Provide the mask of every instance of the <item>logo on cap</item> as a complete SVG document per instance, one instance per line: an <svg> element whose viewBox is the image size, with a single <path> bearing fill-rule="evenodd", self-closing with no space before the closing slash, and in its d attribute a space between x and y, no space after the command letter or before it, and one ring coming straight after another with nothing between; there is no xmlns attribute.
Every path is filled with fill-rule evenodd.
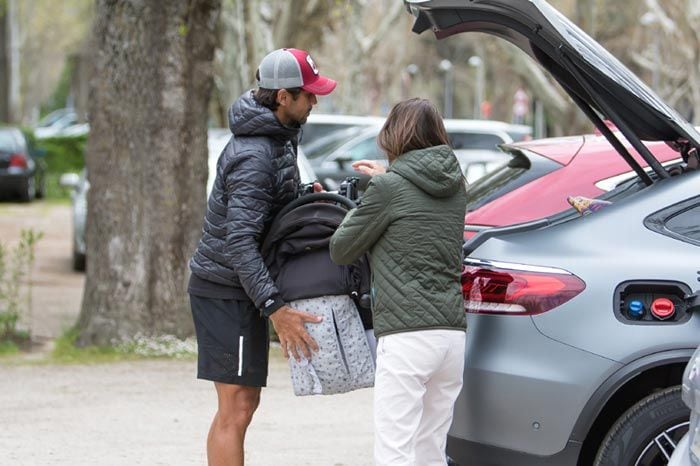
<svg viewBox="0 0 700 466"><path fill-rule="evenodd" d="M316 66L314 61L313 60L310 55L307 55L306 58L307 63L308 63L312 70L314 74L315 75L319 75L319 71Z"/></svg>

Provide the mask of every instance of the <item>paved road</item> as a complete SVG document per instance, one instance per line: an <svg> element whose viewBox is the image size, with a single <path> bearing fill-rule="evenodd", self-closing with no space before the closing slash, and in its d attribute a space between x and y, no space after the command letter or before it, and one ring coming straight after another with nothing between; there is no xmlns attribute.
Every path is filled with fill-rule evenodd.
<svg viewBox="0 0 700 466"><path fill-rule="evenodd" d="M144 361L86 366L0 366L0 464L36 466L51 465L89 466L102 465L206 465L204 446L210 420L215 410L215 393L210 383L194 380L194 361ZM293 397L286 362L277 354L272 360L269 388L264 389L261 405L248 434L246 453L248 466L371 466L372 428L372 393L370 389L326 397Z"/></svg>
<svg viewBox="0 0 700 466"><path fill-rule="evenodd" d="M211 383L195 380L195 361L142 361L95 365L45 365L11 362L0 358L0 465L54 466L137 465L206 465L204 446L209 423L216 408L214 391ZM264 389L262 403L247 437L247 466L363 466L372 464L372 389L328 397L293 397L286 361L273 349L270 372L269 388ZM79 312L84 276L71 271L70 215L68 206L37 204L0 204L0 241L6 244L16 242L22 227L44 231L45 236L38 245L33 294L34 305L31 317L25 316L31 323L34 334L43 337L55 337L75 322Z"/></svg>

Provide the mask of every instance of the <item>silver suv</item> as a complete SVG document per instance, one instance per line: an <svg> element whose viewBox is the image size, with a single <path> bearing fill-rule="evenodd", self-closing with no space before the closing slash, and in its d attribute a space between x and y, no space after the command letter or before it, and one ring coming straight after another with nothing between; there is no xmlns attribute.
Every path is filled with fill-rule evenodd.
<svg viewBox="0 0 700 466"><path fill-rule="evenodd" d="M543 0L404 0L415 18L414 32L432 30L439 39L469 31L489 33L508 40L541 64L560 84L637 174L608 192L591 215L581 216L574 210L530 223L482 231L465 244L464 294L469 326L463 390L456 404L454 421L448 437L447 450L454 463L462 465L644 466L665 465L676 444L688 429L689 411L680 398L682 370L700 341L700 318L695 315L700 275L700 172L697 168L700 134L609 53ZM665 141L678 151L681 162L672 168L663 167L642 141ZM640 167L641 159L652 168L648 172Z"/></svg>

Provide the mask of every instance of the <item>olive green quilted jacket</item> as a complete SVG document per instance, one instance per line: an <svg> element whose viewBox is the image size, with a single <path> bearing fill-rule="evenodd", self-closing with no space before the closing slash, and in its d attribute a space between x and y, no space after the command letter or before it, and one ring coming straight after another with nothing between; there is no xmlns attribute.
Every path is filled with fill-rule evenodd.
<svg viewBox="0 0 700 466"><path fill-rule="evenodd" d="M459 164L452 150L447 146L438 146L406 153L397 158L385 174L373 176L365 192L360 206L350 211L331 239L330 250L332 259L338 264L350 264L369 250L372 273L372 303L375 334L379 336L400 332L424 329L465 329L466 325L460 281L463 229L466 204L466 187Z"/></svg>

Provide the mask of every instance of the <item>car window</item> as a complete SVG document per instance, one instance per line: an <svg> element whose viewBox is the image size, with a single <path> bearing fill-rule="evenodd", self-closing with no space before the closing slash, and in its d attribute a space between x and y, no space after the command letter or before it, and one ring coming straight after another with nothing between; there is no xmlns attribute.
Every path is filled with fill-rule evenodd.
<svg viewBox="0 0 700 466"><path fill-rule="evenodd" d="M363 130L361 127L353 127L347 129L333 132L326 136L317 140L310 144L304 146L307 159L312 159L329 155L343 145L350 139L354 137Z"/></svg>
<svg viewBox="0 0 700 466"><path fill-rule="evenodd" d="M678 213L672 217L668 218L665 225L666 229L680 236L700 242L700 224L697 219L700 219L700 203L691 208Z"/></svg>
<svg viewBox="0 0 700 466"><path fill-rule="evenodd" d="M306 123L302 128L301 144L308 144L319 139L327 136L332 133L351 127L353 125L341 124L336 124Z"/></svg>
<svg viewBox="0 0 700 466"><path fill-rule="evenodd" d="M467 194L467 211L474 211L487 203L563 166L549 159L530 152L525 155L525 151L516 151L508 162L481 177L468 187Z"/></svg>
<svg viewBox="0 0 700 466"><path fill-rule="evenodd" d="M454 150L465 149L474 149L497 150L497 146L504 143L505 141L497 135L485 133L467 133L447 132L452 146Z"/></svg>
<svg viewBox="0 0 700 466"><path fill-rule="evenodd" d="M697 196L668 207L649 216L644 221L645 226L651 230L656 232L684 242L700 246L700 225L697 220L700 216L700 197Z"/></svg>
<svg viewBox="0 0 700 466"><path fill-rule="evenodd" d="M339 154L343 157L348 157L353 161L365 159L376 160L383 157L383 153L377 144L377 140L375 136L371 136L361 141L355 145L345 154Z"/></svg>

